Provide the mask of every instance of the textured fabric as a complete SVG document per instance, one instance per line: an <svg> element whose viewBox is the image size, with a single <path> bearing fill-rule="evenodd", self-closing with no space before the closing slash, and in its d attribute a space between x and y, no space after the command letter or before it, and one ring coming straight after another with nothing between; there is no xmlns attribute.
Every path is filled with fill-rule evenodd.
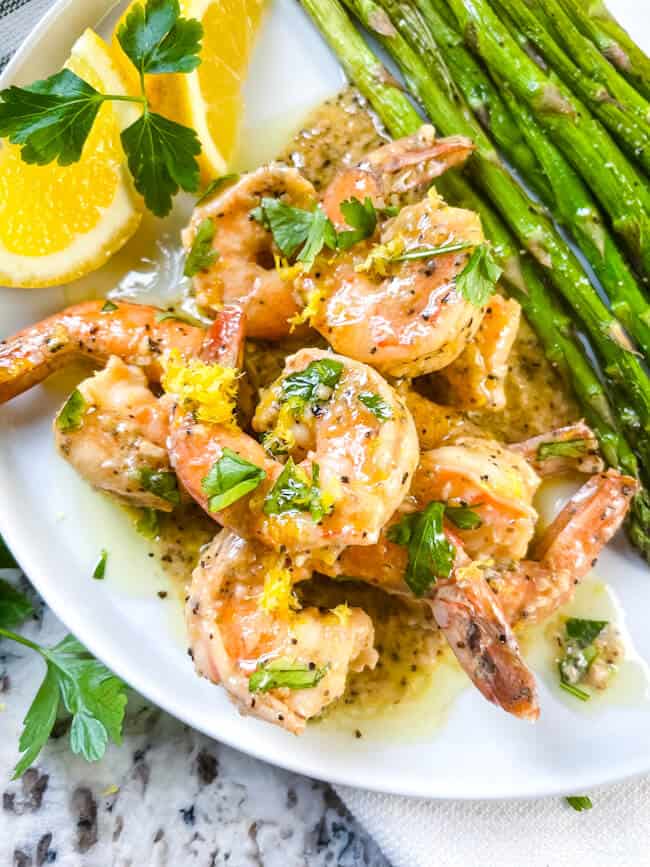
<svg viewBox="0 0 650 867"><path fill-rule="evenodd" d="M561 798L490 802L428 801L373 793L342 787L335 787L343 801L374 838L395 867L577 867L584 864L590 867L648 867L650 860L650 778L595 789L589 793L594 805L592 811L577 813Z"/></svg>
<svg viewBox="0 0 650 867"><path fill-rule="evenodd" d="M18 47L29 31L42 16L52 4L52 0L0 0L0 70L7 63L11 55Z"/></svg>

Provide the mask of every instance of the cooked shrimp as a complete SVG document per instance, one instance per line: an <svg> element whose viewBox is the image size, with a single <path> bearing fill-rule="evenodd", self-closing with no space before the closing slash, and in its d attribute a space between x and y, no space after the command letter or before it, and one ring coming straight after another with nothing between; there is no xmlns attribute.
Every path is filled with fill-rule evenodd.
<svg viewBox="0 0 650 867"><path fill-rule="evenodd" d="M635 479L611 469L589 479L561 511L547 530L533 552L533 559L486 568L486 575L491 588L511 623L522 621L533 623L543 620L572 598L576 586L592 569L601 551L621 526L628 512L631 500L640 487Z"/></svg>
<svg viewBox="0 0 650 867"><path fill-rule="evenodd" d="M132 505L170 511L180 498L175 476L170 466L166 445L171 407L168 398L156 398L148 388L146 378L141 369L127 365L114 355L103 370L80 383L77 389L83 401L78 425L66 430L55 419L54 428L56 446L62 456L69 461L79 474L97 488L114 494Z"/></svg>
<svg viewBox="0 0 650 867"><path fill-rule="evenodd" d="M466 345L462 353L449 365L443 368L438 374L447 382L451 392L449 402L461 409L484 409L492 411L502 410L506 404L505 382L508 371L508 360L517 335L521 317L521 308L517 302L495 294L485 305L483 317L473 340Z"/></svg>
<svg viewBox="0 0 650 867"><path fill-rule="evenodd" d="M172 425L169 444L171 460L186 490L209 512L209 499L203 488L203 481L227 448L264 472L264 477L255 491L213 515L217 521L246 537L254 537L275 548L283 545L292 552L375 544L384 525L403 499L417 464L418 452L417 437L411 416L393 389L370 367L321 350L306 348L287 358L284 373L262 399L252 424L256 430L267 434L266 441L280 445L296 465L283 464L265 450L259 442L232 425L213 425L198 422L194 414L179 407ZM294 405L288 394L306 382L310 396ZM328 385L312 381L325 367L333 377Z"/></svg>
<svg viewBox="0 0 650 867"><path fill-rule="evenodd" d="M602 472L604 463L599 453L599 446L597 438L594 433L582 420L573 424L542 434L519 443L510 444L507 448L522 455L540 476L545 477L557 475L573 470L590 475Z"/></svg>
<svg viewBox="0 0 650 867"><path fill-rule="evenodd" d="M390 263L379 274L367 261L369 245L356 245L345 255L333 258L302 278L302 291L310 297L314 291L321 300L310 322L337 351L372 365L386 375L412 377L428 373L446 366L458 357L479 327L484 312L456 292L455 279L468 262L469 252L465 249L428 258ZM396 242L406 251L461 241L474 246L483 242L480 221L476 213L443 205L438 198L428 197L418 204L406 207L382 229L381 242L389 247Z"/></svg>
<svg viewBox="0 0 650 867"><path fill-rule="evenodd" d="M303 732L306 722L343 694L348 672L374 668L378 655L373 648L374 630L370 618L359 608L348 608L342 616L315 608L274 610L265 598L265 583L279 571L291 582L310 576L290 565L286 558L224 529L203 553L193 574L186 605L186 619L191 653L198 673L223 686L240 710L279 725L296 734ZM250 677L259 667L275 661L316 673L313 686L300 689L279 687L264 691L251 691Z"/></svg>
<svg viewBox="0 0 650 867"><path fill-rule="evenodd" d="M370 152L359 165L344 169L335 176L323 195L323 207L330 218L339 228L347 226L340 208L341 203L354 198L362 202L367 196L378 209L389 205L394 195L400 195L412 190L423 189L435 178L457 165L464 163L475 147L470 139L460 136L436 139L435 129L429 125L424 125L415 134L395 140Z"/></svg>
<svg viewBox="0 0 650 867"><path fill-rule="evenodd" d="M481 523L477 528L458 531L465 549L471 558L490 557L519 559L525 555L534 533L538 515L531 503L541 480L524 458L496 441L484 438L466 436L459 438L452 444L439 447L423 453L411 487L411 493L420 509L435 499L451 505L468 506L476 513Z"/></svg>
<svg viewBox="0 0 650 867"><path fill-rule="evenodd" d="M173 319L160 320L160 311L151 306L122 302L107 303L100 300L85 302L68 308L0 342L0 404L41 382L54 372L78 357L87 357L102 365L114 354L127 363L141 367L150 381L158 381L161 374L161 357L171 349L176 349L184 355L192 356L198 353L204 338L204 329Z"/></svg>
<svg viewBox="0 0 650 867"><path fill-rule="evenodd" d="M298 313L301 305L294 293L293 282L284 279L275 267L273 239L270 232L250 215L264 197L279 198L295 207L306 208L316 206L317 195L312 185L294 169L272 164L251 172L195 209L189 225L181 235L186 249L190 249L200 225L210 219L215 225L213 244L219 255L211 266L193 278L199 304L217 310L225 303L236 301L242 304L247 316L249 337L274 340L288 335L291 327L288 320Z"/></svg>
<svg viewBox="0 0 650 867"><path fill-rule="evenodd" d="M436 623L443 631L462 668L486 698L516 716L532 720L538 718L539 712L534 677L523 660L516 640L505 617L482 572L465 554L456 531L445 526L445 534L456 550L454 568L449 579L437 581L422 599L422 604L431 606ZM389 593L415 598L405 580L408 558L406 547L392 543L384 532L378 544L367 548L352 547L345 549L334 563L315 563L315 568L333 577L349 576L368 582Z"/></svg>

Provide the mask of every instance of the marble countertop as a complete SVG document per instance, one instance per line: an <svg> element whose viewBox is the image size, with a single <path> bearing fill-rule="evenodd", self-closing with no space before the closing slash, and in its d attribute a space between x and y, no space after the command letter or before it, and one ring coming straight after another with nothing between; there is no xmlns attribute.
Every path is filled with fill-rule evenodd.
<svg viewBox="0 0 650 867"><path fill-rule="evenodd" d="M91 765L70 753L65 726L60 726L36 762L19 781L10 781L23 717L43 676L43 662L30 650L7 641L0 643L0 701L1 713L0 764L2 807L0 814L0 864L16 867L38 867L52 863L61 867L240 867L391 867L378 848L353 818L330 786L273 767L210 740L132 694L129 702L122 746L110 746L103 760ZM48 609L38 605L38 615L21 630L41 643L56 643L67 631Z"/></svg>

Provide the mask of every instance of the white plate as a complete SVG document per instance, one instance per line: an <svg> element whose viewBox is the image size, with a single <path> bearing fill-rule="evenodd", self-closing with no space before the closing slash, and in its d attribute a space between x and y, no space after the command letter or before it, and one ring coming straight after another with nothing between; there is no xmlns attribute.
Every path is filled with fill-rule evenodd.
<svg viewBox="0 0 650 867"><path fill-rule="evenodd" d="M440 798L498 798L584 792L594 785L650 770L650 709L646 706L606 708L590 718L557 700L541 682L542 717L536 726L524 724L490 706L473 689L463 692L441 729L424 736L355 739L351 732L313 727L299 740L276 728L238 715L221 690L196 677L185 651L178 606L160 601L153 591L166 588L167 581L122 512L92 490L55 453L49 426L61 394L39 387L0 409L0 531L43 596L61 619L102 660L149 699L197 729L257 757L318 778L388 792ZM263 138L272 153L289 119L338 89L344 79L332 56L294 0L277 0L265 24L250 73L247 123L251 130L271 129ZM61 0L37 27L4 74L1 86L32 81L57 70L83 27L96 24L110 6L103 0ZM650 574L637 556L621 541L601 558L598 573L613 585L627 614L627 624L640 655L650 661ZM106 269L70 290L0 290L0 331L4 336L97 287L110 288L124 267L124 257L117 257ZM645 47L650 49L650 25L634 0L610 1ZM107 581L91 581L92 569L101 547L111 549Z"/></svg>

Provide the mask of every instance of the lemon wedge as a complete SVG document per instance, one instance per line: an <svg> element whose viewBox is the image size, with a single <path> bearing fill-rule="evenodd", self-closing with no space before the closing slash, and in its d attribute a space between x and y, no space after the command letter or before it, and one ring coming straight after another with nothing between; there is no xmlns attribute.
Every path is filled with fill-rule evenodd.
<svg viewBox="0 0 650 867"><path fill-rule="evenodd" d="M264 7L264 0L181 0L181 12L184 17L198 19L204 27L201 56L202 61L196 70L187 74L147 75L145 81L146 92L153 110L195 130L200 139L202 150L199 161L204 182L225 173L236 149L243 103L242 88ZM137 87L137 72L124 54L114 34L113 49L124 75ZM116 28L116 32L134 3L123 14Z"/></svg>
<svg viewBox="0 0 650 867"><path fill-rule="evenodd" d="M41 287L66 283L98 268L133 235L141 219L142 204L133 188L120 141L120 130L138 118L138 108L124 102L103 104L84 147L81 161L65 167L52 163L46 166L28 165L21 160L19 147L3 142L0 151L0 284L18 287ZM98 90L118 94L130 93L109 48L92 30L86 30L74 45L66 66Z"/></svg>

